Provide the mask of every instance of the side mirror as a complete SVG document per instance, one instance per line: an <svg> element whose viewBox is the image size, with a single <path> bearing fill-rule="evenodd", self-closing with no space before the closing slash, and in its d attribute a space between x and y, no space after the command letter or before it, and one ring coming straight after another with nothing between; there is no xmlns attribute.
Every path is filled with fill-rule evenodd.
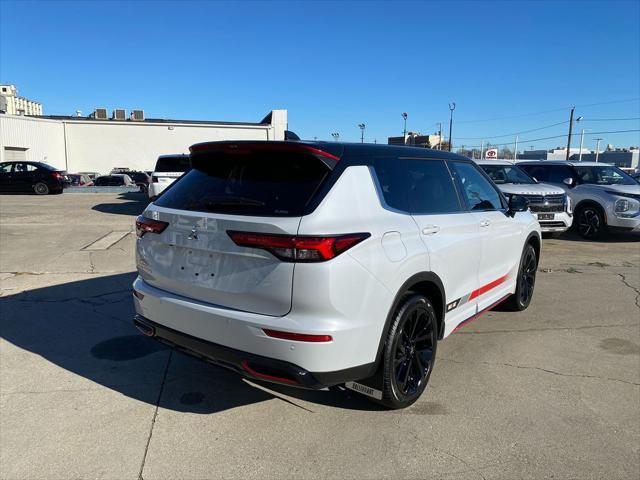
<svg viewBox="0 0 640 480"><path fill-rule="evenodd" d="M570 187L573 187L574 185L574 179L570 177L566 178L563 181L564 184Z"/></svg>
<svg viewBox="0 0 640 480"><path fill-rule="evenodd" d="M529 203L528 199L523 196L519 195L511 195L509 198L508 208L507 215L514 217L517 212L523 212L529 210Z"/></svg>

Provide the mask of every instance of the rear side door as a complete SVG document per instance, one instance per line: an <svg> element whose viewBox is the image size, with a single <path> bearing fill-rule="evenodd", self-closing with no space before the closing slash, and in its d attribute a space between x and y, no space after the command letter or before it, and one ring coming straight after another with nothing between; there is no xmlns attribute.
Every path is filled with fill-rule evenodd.
<svg viewBox="0 0 640 480"><path fill-rule="evenodd" d="M522 239L524 226L508 214L506 201L497 188L489 179L483 171L472 162L450 161L449 165L452 171L456 182L468 209L476 220L480 232L478 244L481 248L478 275L478 285L471 296L477 299L479 310L484 310L508 295L515 281L523 246Z"/></svg>
<svg viewBox="0 0 640 480"><path fill-rule="evenodd" d="M407 159L409 207L418 227L422 239L429 253L430 269L441 278L446 292L446 333L450 332L456 326L476 313L477 300L471 297L471 293L477 288L481 251L480 233L477 219L471 212L467 211L458 194L451 173L444 160L418 159Z"/></svg>
<svg viewBox="0 0 640 480"><path fill-rule="evenodd" d="M16 191L32 191L32 187L37 181L37 166L24 162L19 162L14 164L14 167L12 175L12 182Z"/></svg>

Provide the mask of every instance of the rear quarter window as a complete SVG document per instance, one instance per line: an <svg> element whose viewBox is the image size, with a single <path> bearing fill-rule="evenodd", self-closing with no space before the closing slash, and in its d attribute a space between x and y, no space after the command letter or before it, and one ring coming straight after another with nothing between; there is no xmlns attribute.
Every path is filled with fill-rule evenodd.
<svg viewBox="0 0 640 480"><path fill-rule="evenodd" d="M302 216L306 207L330 172L327 166L314 155L296 152L268 152L264 151L250 154L199 154L193 161L193 169L170 187L155 203L159 206L176 209L238 215L269 216Z"/></svg>

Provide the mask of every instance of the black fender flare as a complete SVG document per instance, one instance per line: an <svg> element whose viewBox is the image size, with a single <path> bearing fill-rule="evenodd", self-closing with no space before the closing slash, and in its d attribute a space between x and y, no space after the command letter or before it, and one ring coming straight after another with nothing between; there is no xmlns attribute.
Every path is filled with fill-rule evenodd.
<svg viewBox="0 0 640 480"><path fill-rule="evenodd" d="M436 287L440 294L440 302L441 304L438 329L438 339L441 339L444 331L444 323L446 308L446 301L445 290L442 282L438 275L432 272L421 272L414 275L404 282L396 294L388 313L385 322L379 342L378 348L375 361L375 365L379 366L383 353L386 340L391 324L395 312L402 299L406 293L412 290L412 287L423 282L428 282Z"/></svg>

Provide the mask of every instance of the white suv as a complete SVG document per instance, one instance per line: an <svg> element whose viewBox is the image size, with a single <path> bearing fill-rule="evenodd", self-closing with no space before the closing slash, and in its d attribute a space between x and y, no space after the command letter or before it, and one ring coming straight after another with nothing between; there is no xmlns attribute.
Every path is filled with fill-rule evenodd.
<svg viewBox="0 0 640 480"><path fill-rule="evenodd" d="M571 227L573 219L570 198L562 188L539 183L518 166L506 160L475 160L478 164L508 198L515 194L523 196L529 201L529 207L539 221L542 233L558 234L567 230Z"/></svg>
<svg viewBox="0 0 640 480"><path fill-rule="evenodd" d="M216 142L191 146L191 170L138 216L136 256L139 277L134 281L135 324L142 332L176 348L254 379L314 389L343 384L395 409L411 405L425 389L434 365L437 343L463 324L506 299L513 310L525 310L531 301L541 244L539 225L522 197L512 196L509 204L489 178L470 160L452 153L409 147L309 142Z"/></svg>
<svg viewBox="0 0 640 480"><path fill-rule="evenodd" d="M174 154L172 155L162 155L158 157L154 170L151 176L151 182L148 188L148 195L151 200L155 199L178 178L184 174L190 167L189 156L182 154Z"/></svg>

